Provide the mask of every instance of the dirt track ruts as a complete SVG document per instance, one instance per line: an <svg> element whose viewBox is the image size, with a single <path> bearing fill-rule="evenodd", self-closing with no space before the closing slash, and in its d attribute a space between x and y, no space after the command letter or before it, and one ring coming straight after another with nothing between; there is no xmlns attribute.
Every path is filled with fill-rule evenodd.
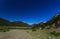
<svg viewBox="0 0 60 39"><path fill-rule="evenodd" d="M8 32L0 32L0 39L33 39L33 37L29 34L26 32L22 30L12 30Z"/></svg>

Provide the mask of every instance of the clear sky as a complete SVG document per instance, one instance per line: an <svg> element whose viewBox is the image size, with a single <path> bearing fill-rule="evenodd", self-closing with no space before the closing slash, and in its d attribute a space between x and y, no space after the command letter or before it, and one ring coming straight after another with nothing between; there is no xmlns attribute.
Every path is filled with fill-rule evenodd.
<svg viewBox="0 0 60 39"><path fill-rule="evenodd" d="M14 20L18 21L16 20L21 21L23 21L28 23L29 24L41 22L47 21L48 20L52 17L58 12L60 12L60 0L0 0L0 17L3 18L8 19L6 20L16 21Z"/></svg>

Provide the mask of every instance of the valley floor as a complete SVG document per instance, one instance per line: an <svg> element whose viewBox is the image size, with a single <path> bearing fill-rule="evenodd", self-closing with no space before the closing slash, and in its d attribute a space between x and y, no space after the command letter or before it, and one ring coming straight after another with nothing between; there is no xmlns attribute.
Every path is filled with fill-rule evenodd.
<svg viewBox="0 0 60 39"><path fill-rule="evenodd" d="M21 30L13 29L15 30L11 30L6 32L0 32L0 39L60 39L60 36L56 37L52 36L49 35L49 31L45 29L43 30L31 31L33 30Z"/></svg>
<svg viewBox="0 0 60 39"><path fill-rule="evenodd" d="M12 30L8 32L0 32L0 39L34 39L30 36L32 35L30 35L26 32L22 30Z"/></svg>

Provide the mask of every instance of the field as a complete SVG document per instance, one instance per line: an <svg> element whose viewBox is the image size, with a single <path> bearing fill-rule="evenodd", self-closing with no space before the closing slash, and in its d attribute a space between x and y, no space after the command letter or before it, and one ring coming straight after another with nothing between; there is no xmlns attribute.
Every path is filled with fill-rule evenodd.
<svg viewBox="0 0 60 39"><path fill-rule="evenodd" d="M0 32L0 39L60 39L60 35L56 37L57 36L50 35L50 31L53 31L53 29L48 30L46 29L42 29L44 30L37 29L36 31L28 30L15 29L12 29L12 30L5 32Z"/></svg>
<svg viewBox="0 0 60 39"><path fill-rule="evenodd" d="M32 32L34 31L29 31L28 33L33 37L35 38L33 39L60 39L60 36L56 37L57 36L50 35L50 31L45 29L43 30L41 30L37 29L39 30Z"/></svg>

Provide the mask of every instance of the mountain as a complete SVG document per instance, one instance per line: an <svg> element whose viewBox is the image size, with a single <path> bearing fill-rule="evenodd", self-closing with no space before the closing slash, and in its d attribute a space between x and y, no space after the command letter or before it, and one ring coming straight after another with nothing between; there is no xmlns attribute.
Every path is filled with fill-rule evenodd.
<svg viewBox="0 0 60 39"><path fill-rule="evenodd" d="M0 26L30 26L26 23L21 21L17 21L11 22L8 20L1 18L0 19Z"/></svg>
<svg viewBox="0 0 60 39"><path fill-rule="evenodd" d="M60 13L57 14L49 20L46 22L47 27L48 25L51 26L55 27L59 27L60 23Z"/></svg>
<svg viewBox="0 0 60 39"><path fill-rule="evenodd" d="M30 25L26 23L21 21L13 21L15 22L11 22L12 26L28 26Z"/></svg>
<svg viewBox="0 0 60 39"><path fill-rule="evenodd" d="M57 22L58 21L60 21L60 14L59 13L57 14L51 19L47 21L48 26L49 25Z"/></svg>
<svg viewBox="0 0 60 39"><path fill-rule="evenodd" d="M38 27L43 27L43 28L47 26L51 27L55 26L53 27L59 27L60 23L60 13L57 14L51 18L51 19L44 23L44 22L39 23L31 25L31 26ZM21 21L17 21L11 22L8 20L1 18L0 19L0 26L30 26L30 25L26 23Z"/></svg>
<svg viewBox="0 0 60 39"><path fill-rule="evenodd" d="M39 28L40 27L42 29L46 28L49 29L52 27L55 28L60 27L60 13L57 14L51 18L51 19L46 22L44 22L38 23L33 25L33 28Z"/></svg>
<svg viewBox="0 0 60 39"><path fill-rule="evenodd" d="M0 26L6 26L10 25L10 21L6 20L7 19L0 18Z"/></svg>

